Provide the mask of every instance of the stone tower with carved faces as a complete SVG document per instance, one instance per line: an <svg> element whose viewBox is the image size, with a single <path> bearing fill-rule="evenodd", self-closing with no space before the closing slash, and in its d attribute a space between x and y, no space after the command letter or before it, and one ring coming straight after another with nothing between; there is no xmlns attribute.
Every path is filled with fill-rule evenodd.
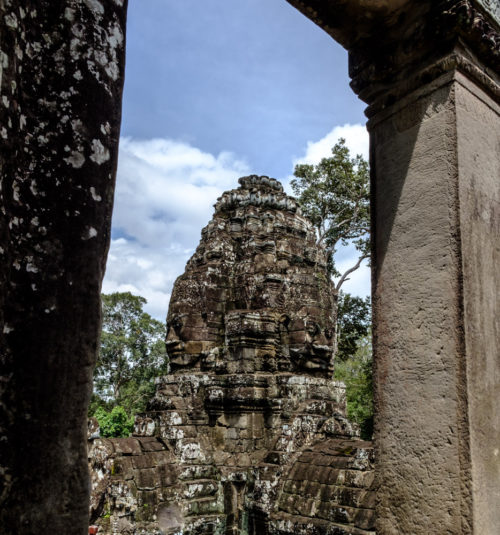
<svg viewBox="0 0 500 535"><path fill-rule="evenodd" d="M370 468L369 445L351 439L357 433L345 417L344 385L333 380L333 287L327 273L327 259L324 249L316 243L315 231L294 200L284 193L281 183L268 177L248 176L239 179L240 188L224 193L216 203L214 216L202 233L200 244L173 288L167 319L167 348L172 373L160 379L148 412L136 418L135 439L113 439L106 447L123 450L123 440L135 440L130 467L122 454L112 462L124 484L107 493L120 505L123 517L134 517L133 526L164 533L211 534L288 533L278 526L299 514L306 519L314 515L334 487L320 483L318 473L340 455L343 472L351 464L355 474L337 476L354 480L361 489L360 469ZM332 520L369 527L370 519L355 517L361 497L352 488L340 501L336 517L326 510L318 521L327 528ZM303 462L315 446L321 450L312 457L321 463ZM297 479L310 483L307 492L297 492ZM351 500L350 517L344 518L345 499ZM289 533L301 532L296 525Z"/></svg>
<svg viewBox="0 0 500 535"><path fill-rule="evenodd" d="M332 286L326 272L326 252L316 244L315 232L310 223L302 216L295 200L285 194L280 183L267 177L248 176L240 179L240 188L225 193L217 202L213 219L203 231L200 245L174 286L167 321L167 348L173 374L197 371L222 374L273 373L303 373L320 377L331 377L333 366Z"/></svg>

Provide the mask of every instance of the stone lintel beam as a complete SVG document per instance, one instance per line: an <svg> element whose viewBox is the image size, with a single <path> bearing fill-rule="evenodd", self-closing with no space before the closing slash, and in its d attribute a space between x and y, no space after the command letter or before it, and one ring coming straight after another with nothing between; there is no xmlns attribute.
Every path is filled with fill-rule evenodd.
<svg viewBox="0 0 500 535"><path fill-rule="evenodd" d="M500 61L499 10L497 0L448 0L426 1L398 0L375 1L367 0L287 0L321 27L348 50L351 87L360 98L369 104L366 115L371 116L405 94L458 65L484 81L488 85L487 76L497 80Z"/></svg>
<svg viewBox="0 0 500 535"><path fill-rule="evenodd" d="M401 12L411 4L411 0L286 0L303 13L348 50L354 48L362 41L373 38L374 29L382 24L386 27L392 27L397 23Z"/></svg>

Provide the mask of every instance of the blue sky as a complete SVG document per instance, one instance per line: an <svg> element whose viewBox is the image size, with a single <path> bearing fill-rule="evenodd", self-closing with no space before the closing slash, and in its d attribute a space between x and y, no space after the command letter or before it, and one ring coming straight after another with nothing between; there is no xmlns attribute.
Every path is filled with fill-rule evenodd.
<svg viewBox="0 0 500 535"><path fill-rule="evenodd" d="M120 154L111 246L103 292L130 291L148 298L148 311L157 318L164 319L173 282L198 243L201 229L210 219L214 202L223 191L237 186L237 177L250 173L265 174L277 178L287 185L295 163L302 161L314 162L329 154L329 149L340 135L346 137L352 152L367 154L368 140L364 127L363 105L348 87L347 53L321 30L283 0L129 0L129 18L127 33L127 61ZM369 294L369 278L366 268L351 279L348 290L363 295ZM353 262L353 251L347 249L339 257L346 267Z"/></svg>

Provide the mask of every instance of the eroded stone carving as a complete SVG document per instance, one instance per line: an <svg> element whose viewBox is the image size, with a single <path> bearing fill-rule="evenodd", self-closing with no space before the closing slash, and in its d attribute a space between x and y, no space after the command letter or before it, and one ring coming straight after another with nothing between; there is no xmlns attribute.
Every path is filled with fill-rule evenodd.
<svg viewBox="0 0 500 535"><path fill-rule="evenodd" d="M137 532L198 534L309 533L313 522L315 533L332 533L332 522L343 524L335 533L368 533L373 521L372 511L363 500L372 495L360 482L358 490L344 491L343 479L365 481L360 473L371 468L371 445L352 438L357 432L345 417L344 385L332 380L333 362L332 286L326 272L326 254L316 243L313 227L302 215L294 199L285 194L280 183L267 177L241 177L240 188L224 193L215 206L215 215L204 230L197 250L174 285L168 316L167 348L171 361L172 373L161 378L147 414L137 416L134 439L94 440L91 449L94 488L91 520L101 523L103 533L127 533L132 525ZM305 475L301 483L308 487L307 504L294 494L298 486L297 473ZM326 513L335 499L336 513Z"/></svg>
<svg viewBox="0 0 500 535"><path fill-rule="evenodd" d="M324 250L316 248L314 230L301 214L295 200L285 194L281 185L273 179L252 176L240 178L241 188L225 193L216 203L214 218L203 231L201 243L174 287L167 322L167 347L173 372L194 368L224 373L305 370L312 374L330 375L332 371L332 293L325 273L326 259Z"/></svg>

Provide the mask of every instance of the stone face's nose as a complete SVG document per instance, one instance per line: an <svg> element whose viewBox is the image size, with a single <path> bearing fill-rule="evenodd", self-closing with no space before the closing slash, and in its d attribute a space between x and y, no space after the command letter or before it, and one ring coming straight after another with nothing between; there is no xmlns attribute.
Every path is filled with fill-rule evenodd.
<svg viewBox="0 0 500 535"><path fill-rule="evenodd" d="M167 324L167 336L165 342L166 350L169 357L171 359L176 355L184 350L185 345L181 338L180 333L182 327L182 323L179 318L175 317Z"/></svg>
<svg viewBox="0 0 500 535"><path fill-rule="evenodd" d="M167 325L167 332L166 343L167 345L171 345L179 341L179 338L177 334L175 329L170 325Z"/></svg>

